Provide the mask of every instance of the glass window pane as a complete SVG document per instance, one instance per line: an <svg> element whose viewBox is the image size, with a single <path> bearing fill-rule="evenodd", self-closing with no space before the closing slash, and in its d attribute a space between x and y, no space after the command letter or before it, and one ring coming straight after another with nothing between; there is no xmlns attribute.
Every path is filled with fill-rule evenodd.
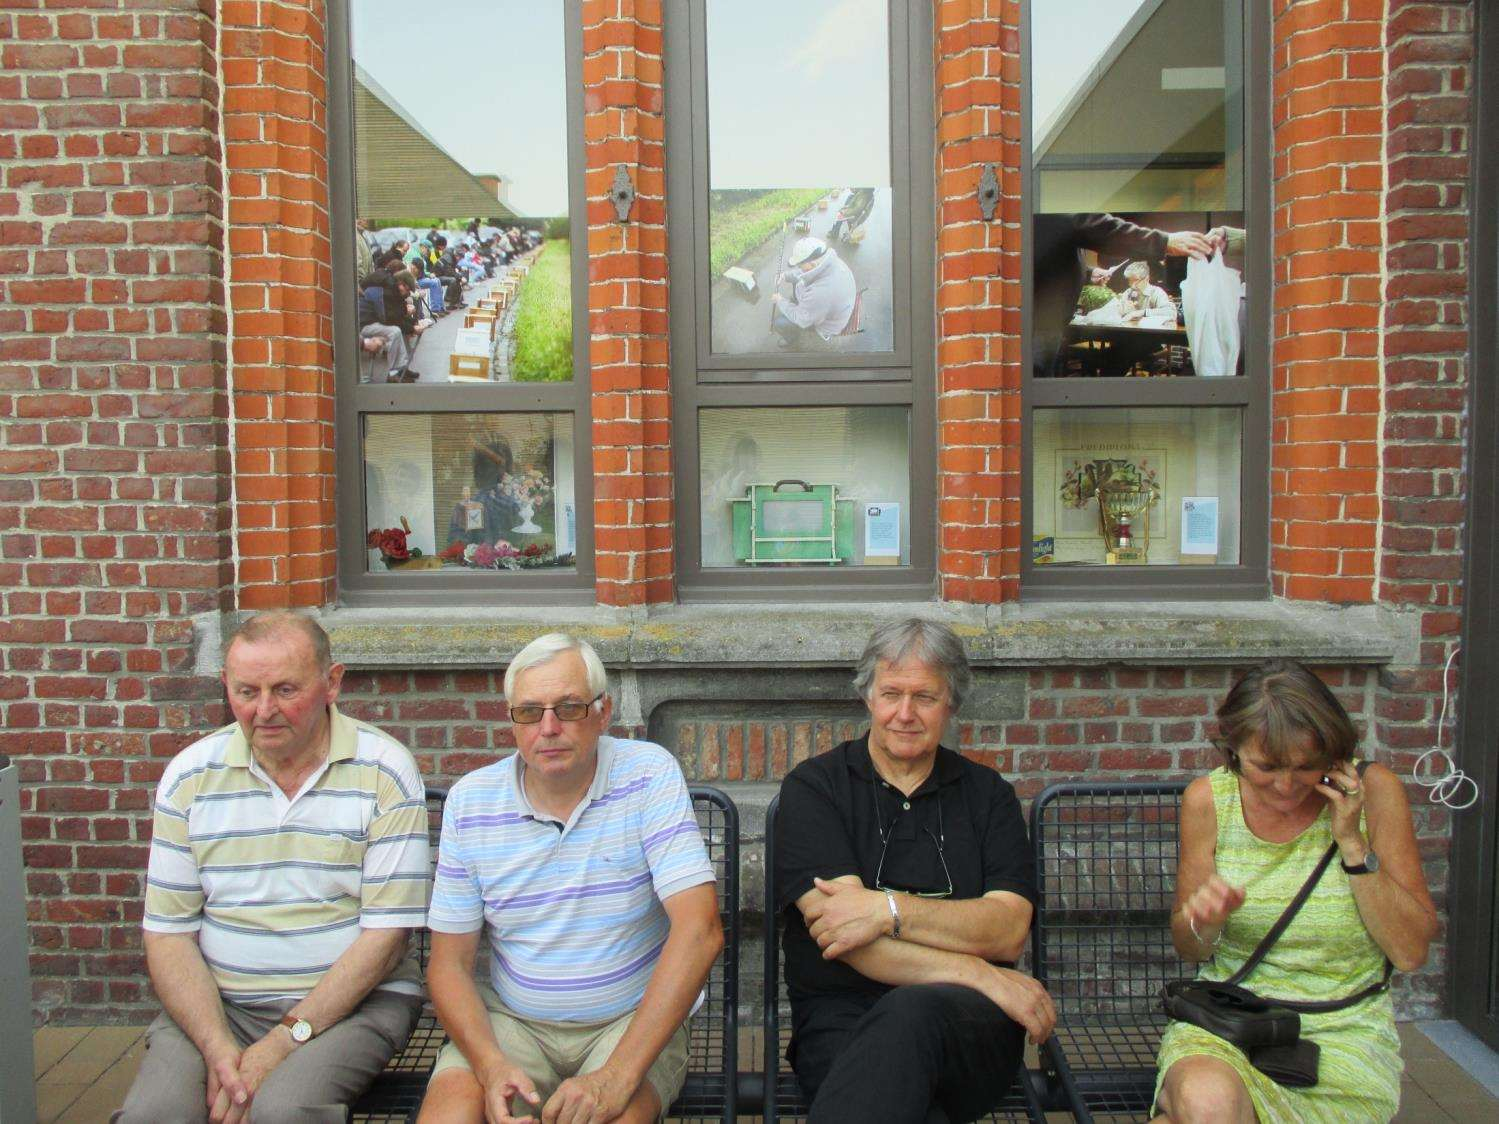
<svg viewBox="0 0 1499 1124"><path fill-rule="evenodd" d="M1080 0L1069 4L1031 5L1034 283L1033 308L1033 368L1036 376L1232 376L1244 373L1243 0Z"/></svg>
<svg viewBox="0 0 1499 1124"><path fill-rule="evenodd" d="M568 381L572 376L566 89L562 5L518 0L432 5L417 9L395 0L361 0L351 6L354 71L356 274L350 299L356 301L361 334L360 382L414 382L422 386L523 381Z"/></svg>
<svg viewBox="0 0 1499 1124"><path fill-rule="evenodd" d="M908 565L910 561L909 408L902 406L873 407L708 409L699 413L702 563L704 567L748 566L774 568L788 564L842 566Z"/></svg>
<svg viewBox="0 0 1499 1124"><path fill-rule="evenodd" d="M572 414L385 414L364 416L364 443L367 545L371 572L438 570L504 571L573 565L576 535Z"/></svg>
<svg viewBox="0 0 1499 1124"><path fill-rule="evenodd" d="M712 351L721 355L772 352L825 355L893 349L892 205L890 131L889 15L886 0L708 0L706 30L709 115L709 262Z"/></svg>
<svg viewBox="0 0 1499 1124"><path fill-rule="evenodd" d="M1037 409L1033 415L1033 560L1039 564L1105 564L1112 560L1119 565L1235 564L1239 561L1242 412L1236 408L1104 409Z"/></svg>

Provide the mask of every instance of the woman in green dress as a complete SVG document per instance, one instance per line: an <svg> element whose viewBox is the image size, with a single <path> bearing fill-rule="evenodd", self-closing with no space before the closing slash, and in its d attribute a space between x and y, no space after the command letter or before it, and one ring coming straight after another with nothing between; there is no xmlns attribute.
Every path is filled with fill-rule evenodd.
<svg viewBox="0 0 1499 1124"><path fill-rule="evenodd" d="M1262 996L1293 1000L1333 1000L1351 995L1383 979L1386 958L1402 971L1422 966L1438 923L1422 871L1407 798L1398 777L1379 764L1356 768L1357 733L1345 710L1322 681L1297 662L1273 661L1244 675L1217 711L1224 765L1187 787L1181 811L1178 883L1171 921L1174 946L1188 961L1204 963L1198 978L1223 981L1235 972L1279 917L1329 846L1336 842L1338 853L1295 918L1242 985ZM1397 1112L1402 1065L1390 997L1383 991L1337 1012L1301 1015L1302 1034L1321 1047L1317 1085L1303 1089L1283 1087L1255 1068L1237 1047L1193 1025L1173 1021L1160 1044L1156 1097L1158 1122L1387 1122Z"/></svg>

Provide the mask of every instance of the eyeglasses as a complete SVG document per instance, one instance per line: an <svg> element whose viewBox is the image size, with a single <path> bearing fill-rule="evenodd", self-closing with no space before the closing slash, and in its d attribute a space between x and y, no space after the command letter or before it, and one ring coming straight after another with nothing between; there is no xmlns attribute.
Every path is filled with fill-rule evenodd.
<svg viewBox="0 0 1499 1124"><path fill-rule="evenodd" d="M929 827L922 829L935 845L947 884L946 890L922 890L900 885L887 885L883 879L883 866L890 841L902 813L897 813L888 828L883 825L879 807L878 790L873 776L871 776L871 787L878 832L882 843L882 847L875 877L875 888L880 891L900 892L919 897L936 899L949 898L953 895L953 884L949 868L945 860L945 832L940 794L937 799L938 832L934 834Z"/></svg>
<svg viewBox="0 0 1499 1124"><path fill-rule="evenodd" d="M566 701L550 706L544 706L533 704L522 704L510 707L509 713L512 723L520 725L538 724L547 711L553 712L559 721L568 722L579 721L587 717L592 708L605 696L602 692L589 702L575 701Z"/></svg>

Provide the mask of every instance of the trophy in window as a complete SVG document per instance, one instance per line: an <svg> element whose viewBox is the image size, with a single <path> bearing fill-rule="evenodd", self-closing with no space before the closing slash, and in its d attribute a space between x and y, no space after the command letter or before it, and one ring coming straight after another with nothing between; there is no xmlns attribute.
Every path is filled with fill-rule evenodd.
<svg viewBox="0 0 1499 1124"><path fill-rule="evenodd" d="M1151 481L1124 480L1100 485L1097 490L1101 528L1105 543L1106 554L1117 564L1143 564L1147 562L1149 542L1149 510L1159 499L1159 490Z"/></svg>

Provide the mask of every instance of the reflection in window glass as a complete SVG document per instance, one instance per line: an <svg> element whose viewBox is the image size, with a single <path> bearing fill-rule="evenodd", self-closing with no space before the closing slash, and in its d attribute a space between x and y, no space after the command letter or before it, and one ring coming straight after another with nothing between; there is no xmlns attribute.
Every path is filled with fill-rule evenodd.
<svg viewBox="0 0 1499 1124"><path fill-rule="evenodd" d="M1235 564L1239 561L1242 412L1230 408L1110 409L1037 409L1033 415L1033 560L1039 564Z"/></svg>
<svg viewBox="0 0 1499 1124"><path fill-rule="evenodd" d="M576 540L572 414L386 414L365 416L364 441L367 543L371 571L472 570L491 571L573 566Z"/></svg>
<svg viewBox="0 0 1499 1124"><path fill-rule="evenodd" d="M699 413L702 563L704 567L806 565L848 566L905 565L910 563L909 410L903 406L778 409L708 409Z"/></svg>
<svg viewBox="0 0 1499 1124"><path fill-rule="evenodd" d="M709 259L712 350L720 354L782 352L820 355L893 349L889 16L886 0L708 0L706 33L709 115Z"/></svg>
<svg viewBox="0 0 1499 1124"><path fill-rule="evenodd" d="M1034 283L1033 364L1037 376L1232 376L1243 374L1244 253L1242 0L1077 0L1077 3L1031 5Z"/></svg>
<svg viewBox="0 0 1499 1124"><path fill-rule="evenodd" d="M360 381L439 385L525 381L566 381L572 378L566 95L562 5L518 0L467 0L418 8L391 0L361 0L351 6L354 67L356 300L360 330Z"/></svg>

